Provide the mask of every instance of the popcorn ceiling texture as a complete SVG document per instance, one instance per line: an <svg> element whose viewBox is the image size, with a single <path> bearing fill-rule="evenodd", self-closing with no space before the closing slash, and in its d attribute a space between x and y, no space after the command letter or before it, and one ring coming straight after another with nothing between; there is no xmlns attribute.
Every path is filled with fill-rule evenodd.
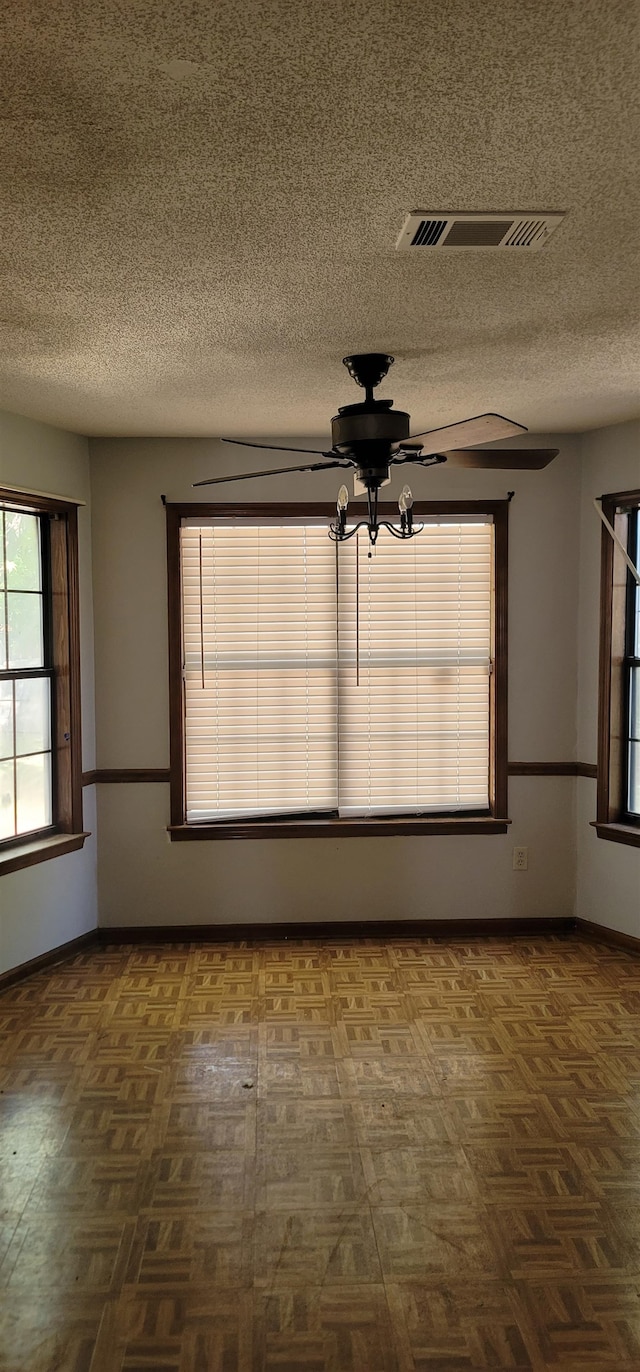
<svg viewBox="0 0 640 1372"><path fill-rule="evenodd" d="M494 408L538 430L580 430L631 418L638 410L639 88L638 6L628 0L251 0L25 0L4 10L1 26L0 166L2 294L0 305L0 404L12 410L93 435L325 435L337 405L358 398L340 360L349 351L391 350L398 362L382 391L412 413L414 431ZM393 247L406 213L411 209L568 210L570 215L540 254L399 255Z"/></svg>

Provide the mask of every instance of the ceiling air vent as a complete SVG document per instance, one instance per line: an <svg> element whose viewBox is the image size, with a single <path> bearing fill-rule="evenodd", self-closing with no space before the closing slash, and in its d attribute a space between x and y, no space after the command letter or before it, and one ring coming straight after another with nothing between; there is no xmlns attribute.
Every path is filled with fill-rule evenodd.
<svg viewBox="0 0 640 1372"><path fill-rule="evenodd" d="M398 250L425 248L456 251L466 250L527 249L534 252L544 246L552 232L563 220L565 212L546 213L534 212L477 213L471 212L437 212L417 211L408 215L396 244Z"/></svg>

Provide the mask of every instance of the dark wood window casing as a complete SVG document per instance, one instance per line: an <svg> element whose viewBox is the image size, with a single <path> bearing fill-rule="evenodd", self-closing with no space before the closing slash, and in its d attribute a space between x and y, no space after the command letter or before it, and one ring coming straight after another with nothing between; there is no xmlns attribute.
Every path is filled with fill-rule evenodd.
<svg viewBox="0 0 640 1372"><path fill-rule="evenodd" d="M285 519L332 519L335 515L335 506L324 503L167 503L168 609L169 647L171 839L181 841L252 839L284 837L327 837L504 833L508 832L507 717L508 500L415 502L413 509L414 517L441 515L487 515L493 519L495 543L493 601L493 670L490 677L489 815L478 815L357 819L343 818L296 818L185 824L184 706L183 702L180 531L182 519L202 517ZM380 505L381 518L397 519L397 505Z"/></svg>
<svg viewBox="0 0 640 1372"><path fill-rule="evenodd" d="M625 562L607 529L603 525L601 539L601 578L598 723L598 767L597 818L593 823L599 837L631 846L640 847L640 827L634 817L628 814L626 806L626 777L628 749L628 701L627 697L628 623L633 580ZM630 517L636 517L640 504L640 489L606 495L602 499L602 510L623 544L628 547Z"/></svg>
<svg viewBox="0 0 640 1372"><path fill-rule="evenodd" d="M0 875L27 867L82 847L87 834L83 831L81 738L79 598L77 505L51 497L22 493L0 486L0 507L39 515L45 523L44 560L45 613L48 617L47 633L49 645L48 662L52 685L52 824L45 829L0 842Z"/></svg>

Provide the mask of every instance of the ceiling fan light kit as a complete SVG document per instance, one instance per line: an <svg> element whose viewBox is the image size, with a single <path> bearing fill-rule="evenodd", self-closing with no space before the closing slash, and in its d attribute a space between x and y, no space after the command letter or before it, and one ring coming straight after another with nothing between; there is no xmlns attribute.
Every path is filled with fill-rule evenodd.
<svg viewBox="0 0 640 1372"><path fill-rule="evenodd" d="M393 409L393 400L377 400L373 394L394 361L393 355L379 353L347 355L342 361L353 379L365 392L365 400L340 407L331 422L331 450L306 450L307 455L319 456L322 460L298 466L264 470L195 482L195 486L213 485L293 472L304 472L342 468L354 470L356 484L367 496L367 518L347 527L348 491L342 484L338 495L336 521L330 525L329 535L336 543L351 538L362 527L367 527L371 548L375 545L381 527L400 540L412 538L423 526L413 526L411 490L405 485L399 500L400 526L378 518L378 492L389 481L391 467L409 464L426 467L447 463L467 467L523 470L545 467L557 454L558 450L480 450L473 445L487 443L525 433L526 427L497 414L489 413L434 430L411 435L409 413ZM224 438L223 441L263 449L292 452L302 450Z"/></svg>

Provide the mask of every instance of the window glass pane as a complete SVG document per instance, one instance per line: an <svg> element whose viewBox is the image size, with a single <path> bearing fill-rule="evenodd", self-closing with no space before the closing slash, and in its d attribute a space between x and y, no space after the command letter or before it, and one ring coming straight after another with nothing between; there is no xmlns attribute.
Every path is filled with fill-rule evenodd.
<svg viewBox="0 0 640 1372"><path fill-rule="evenodd" d="M640 668L629 663L629 707L628 716L627 769L625 807L628 813L640 817ZM640 656L640 587L629 573L628 584L628 593L630 600L628 625L627 654L631 659ZM640 566L640 512L636 510L630 517L629 554L635 564Z"/></svg>
<svg viewBox="0 0 640 1372"><path fill-rule="evenodd" d="M12 757L14 749L13 730L13 681L1 681L0 686L0 759Z"/></svg>
<svg viewBox="0 0 640 1372"><path fill-rule="evenodd" d="M336 778L335 552L322 526L191 527L182 529L182 555L185 664L187 812L188 821L333 810L337 807Z"/></svg>
<svg viewBox="0 0 640 1372"><path fill-rule="evenodd" d="M630 671L629 733L626 807L629 814L640 815L640 668L632 667Z"/></svg>
<svg viewBox="0 0 640 1372"><path fill-rule="evenodd" d="M640 668L631 668L630 685L630 736L632 740L640 741Z"/></svg>
<svg viewBox="0 0 640 1372"><path fill-rule="evenodd" d="M45 827L51 823L50 753L18 759L16 765L17 797L17 832L21 834Z"/></svg>
<svg viewBox="0 0 640 1372"><path fill-rule="evenodd" d="M16 680L0 680L0 839L9 839L49 827L53 821L52 774L52 681L47 677L25 676ZM42 520L40 515L4 509L0 513L0 671L11 673L43 668L45 664L45 620L41 547Z"/></svg>
<svg viewBox="0 0 640 1372"><path fill-rule="evenodd" d="M636 582L630 592L633 598L630 651L633 656L640 656L640 586ZM640 510L633 519L632 530L629 547L629 554L636 568L640 568Z"/></svg>
<svg viewBox="0 0 640 1372"><path fill-rule="evenodd" d="M33 593L9 592L7 597L8 601L8 628L9 632L8 651L8 665L10 669L44 666L43 645L42 596Z"/></svg>
<svg viewBox="0 0 640 1372"><path fill-rule="evenodd" d="M492 525L488 523L430 525L412 542L379 541L375 558L368 559L368 539L359 536L339 548L339 651L340 731L339 748L340 814L344 816L489 809L489 758L492 554Z"/></svg>
<svg viewBox="0 0 640 1372"><path fill-rule="evenodd" d="M40 538L40 521L38 516L5 510L5 535L7 588L15 590L41 591Z"/></svg>
<svg viewBox="0 0 640 1372"><path fill-rule="evenodd" d="M14 766L13 761L2 761L0 765L0 839L11 838L15 833L14 782Z"/></svg>
<svg viewBox="0 0 640 1372"><path fill-rule="evenodd" d="M628 793L628 809L631 814L640 816L640 742L631 742L629 748L629 770Z"/></svg>
<svg viewBox="0 0 640 1372"><path fill-rule="evenodd" d="M41 752L50 748L50 682L46 677L27 680L18 680L15 684L16 736L16 754L21 754Z"/></svg>

